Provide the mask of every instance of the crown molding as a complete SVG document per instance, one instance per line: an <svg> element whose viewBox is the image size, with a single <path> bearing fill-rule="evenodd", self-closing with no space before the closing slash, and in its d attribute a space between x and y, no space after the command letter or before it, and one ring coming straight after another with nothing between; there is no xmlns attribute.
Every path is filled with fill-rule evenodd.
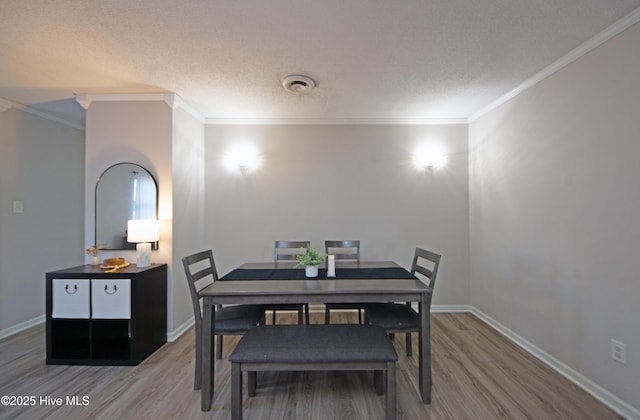
<svg viewBox="0 0 640 420"><path fill-rule="evenodd" d="M639 7L604 30L553 63L534 75L518 86L474 113L468 119L468 123L473 122L485 114L497 108L563 68L625 30L636 23L640 22L640 7Z"/></svg>
<svg viewBox="0 0 640 420"><path fill-rule="evenodd" d="M163 101L173 108L174 98L175 94L169 93L88 93L77 93L75 96L76 100L85 110L89 108L93 102L107 102L124 101L128 102L143 101Z"/></svg>
<svg viewBox="0 0 640 420"><path fill-rule="evenodd" d="M148 101L163 101L172 109L181 108L202 123L206 122L204 116L188 104L178 95L174 93L102 93L98 94L84 93L77 93L75 96L76 100L85 110L89 108L93 102L113 102L118 101L125 102Z"/></svg>
<svg viewBox="0 0 640 420"><path fill-rule="evenodd" d="M0 98L0 112L3 112L14 107L13 101L12 103L11 101L1 98Z"/></svg>
<svg viewBox="0 0 640 420"><path fill-rule="evenodd" d="M180 97L179 95L175 94L165 94L165 101L173 110L180 108L192 116L201 123L204 124L206 120L204 116Z"/></svg>
<svg viewBox="0 0 640 420"><path fill-rule="evenodd" d="M1 98L0 99L0 112L3 112L13 108L30 114L35 115L48 120L63 124L64 125L83 131L86 130L84 126L73 123L69 121L38 110L28 106L15 102Z"/></svg>
<svg viewBox="0 0 640 420"><path fill-rule="evenodd" d="M425 119L413 118L354 118L336 119L282 118L206 118L205 123L208 125L459 125L467 124L467 118L445 118L435 119L431 118Z"/></svg>
<svg viewBox="0 0 640 420"><path fill-rule="evenodd" d="M49 114L35 109L30 107L19 104L14 104L14 107L23 111L43 118L52 121L57 122L70 127L83 131L86 129L83 125L79 125L64 119Z"/></svg>

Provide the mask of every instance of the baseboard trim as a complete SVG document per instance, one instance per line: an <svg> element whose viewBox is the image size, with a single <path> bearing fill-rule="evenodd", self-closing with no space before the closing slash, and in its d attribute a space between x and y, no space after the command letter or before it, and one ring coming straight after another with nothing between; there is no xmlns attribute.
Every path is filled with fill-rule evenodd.
<svg viewBox="0 0 640 420"><path fill-rule="evenodd" d="M2 339L18 333L22 331L42 323L46 321L45 315L42 315L27 321L17 324L5 329L0 330L0 339Z"/></svg>
<svg viewBox="0 0 640 420"><path fill-rule="evenodd" d="M547 353L516 333L497 321L471 305L470 312L498 332L569 380L584 390L620 415L628 419L640 419L640 410L630 405L569 366Z"/></svg>
<svg viewBox="0 0 640 420"><path fill-rule="evenodd" d="M447 312L471 312L472 308L468 305L433 305L431 306L431 310L430 312L434 313Z"/></svg>
<svg viewBox="0 0 640 420"><path fill-rule="evenodd" d="M181 336L195 324L195 319L192 315L189 319L172 331L167 333L167 342L171 342L175 341Z"/></svg>

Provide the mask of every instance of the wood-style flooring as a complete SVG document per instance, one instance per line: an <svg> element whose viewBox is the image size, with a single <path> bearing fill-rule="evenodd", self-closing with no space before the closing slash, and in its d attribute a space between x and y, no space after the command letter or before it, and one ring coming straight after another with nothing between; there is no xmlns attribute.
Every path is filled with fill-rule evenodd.
<svg viewBox="0 0 640 420"><path fill-rule="evenodd" d="M212 411L204 413L200 409L200 392L193 389L194 351L194 328L172 343L168 343L137 367L49 366L45 364L45 326L40 325L0 341L0 396L37 397L36 406L0 407L0 419L226 419L230 417L230 364L226 358L238 337L225 336L224 359L216 362L215 389ZM417 345L411 358L406 357L403 335L397 335L394 341L399 357L397 369L397 419L614 419L620 417L588 394L515 345L469 313L434 313L432 317L432 343L433 377L432 404L423 406L418 396ZM244 390L244 419L334 419L384 419L384 396L375 395L370 372L265 372L258 375L258 394L250 399ZM40 397L65 398L76 396L81 404L87 396L87 405L48 405L40 403ZM332 313L333 322L356 322L355 313ZM294 323L294 315L282 314L279 323ZM312 313L311 323L323 323L323 313Z"/></svg>

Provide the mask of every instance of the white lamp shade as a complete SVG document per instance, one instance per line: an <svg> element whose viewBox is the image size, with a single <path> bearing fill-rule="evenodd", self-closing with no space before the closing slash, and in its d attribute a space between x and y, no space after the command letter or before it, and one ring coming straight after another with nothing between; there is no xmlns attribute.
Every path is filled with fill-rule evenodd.
<svg viewBox="0 0 640 420"><path fill-rule="evenodd" d="M155 242L159 240L159 222L155 219L141 219L137 220L129 220L127 227L127 241L132 243L151 242Z"/></svg>

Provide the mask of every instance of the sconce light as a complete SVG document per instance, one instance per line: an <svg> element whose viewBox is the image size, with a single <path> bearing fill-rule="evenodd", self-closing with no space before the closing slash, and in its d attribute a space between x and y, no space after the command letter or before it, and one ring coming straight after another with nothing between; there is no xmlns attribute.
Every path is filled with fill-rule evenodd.
<svg viewBox="0 0 640 420"><path fill-rule="evenodd" d="M152 219L141 219L137 220L129 220L127 227L127 241L129 242L136 243L137 256L136 265L139 267L145 267L150 266L151 252L151 242L155 242L159 240L159 224L158 220Z"/></svg>
<svg viewBox="0 0 640 420"><path fill-rule="evenodd" d="M422 171L427 170L437 170L443 168L447 162L447 156L444 150L438 146L430 144L431 145L422 145L415 149L412 158L415 168Z"/></svg>
<svg viewBox="0 0 640 420"><path fill-rule="evenodd" d="M237 144L228 151L224 158L224 163L228 170L232 171L249 172L255 171L260 165L261 159L256 149L252 145L246 144Z"/></svg>

